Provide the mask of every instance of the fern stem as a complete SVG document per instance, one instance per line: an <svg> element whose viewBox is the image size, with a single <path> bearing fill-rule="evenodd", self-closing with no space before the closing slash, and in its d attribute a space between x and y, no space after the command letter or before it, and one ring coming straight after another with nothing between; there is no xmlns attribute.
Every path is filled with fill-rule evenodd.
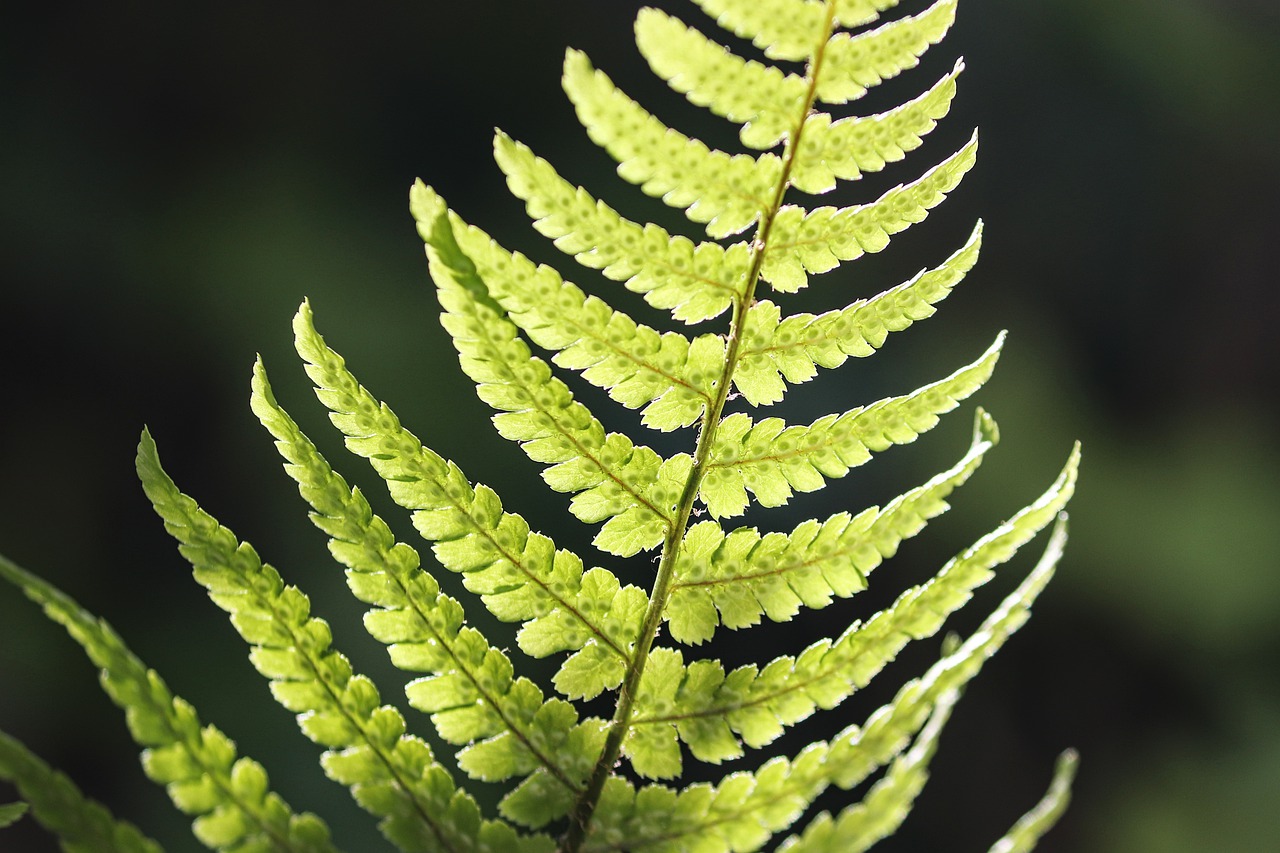
<svg viewBox="0 0 1280 853"><path fill-rule="evenodd" d="M827 0L824 25L819 40L806 69L807 93L785 145L782 168L771 202L762 213L751 247L751 261L742 293L736 297L724 364L713 401L705 410L690 472L663 544L661 559L631 664L619 692L616 710L602 751L586 788L569 817L570 822L559 848L564 853L579 853L590 822L607 780L620 757L625 737L631 726L634 706L651 647L659 629L670 592L675 563L710 456L718 426L727 402L744 335L747 313L752 304L774 223L788 187L805 125L816 98L816 91L825 49L835 27L835 0Z"/></svg>

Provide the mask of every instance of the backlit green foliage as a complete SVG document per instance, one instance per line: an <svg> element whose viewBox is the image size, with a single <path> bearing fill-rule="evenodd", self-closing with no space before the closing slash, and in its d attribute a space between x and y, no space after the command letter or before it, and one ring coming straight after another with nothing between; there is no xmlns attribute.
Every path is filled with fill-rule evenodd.
<svg viewBox="0 0 1280 853"><path fill-rule="evenodd" d="M846 262L886 248L892 236L927 217L974 165L977 135L950 157L862 205L807 207L789 192L821 193L903 159L950 109L962 63L915 98L884 113L841 117L828 112L912 67L954 22L957 0L871 27L897 0L697 0L717 23L764 53L748 60L664 11L640 10L636 43L653 70L692 102L738 125L747 154L719 151L662 123L575 50L565 56L563 85L590 137L617 161L620 176L685 214L710 240L627 219L500 130L493 141L497 164L539 231L569 256L692 326L729 314L726 327L692 333L647 327L613 306L608 285L594 295L470 226L422 181L409 195L449 334L500 435L519 445L578 519L595 529L596 555L575 555L532 528L492 490L428 448L358 381L318 331L310 303L295 316L295 345L322 404L353 455L367 460L431 551L403 542L328 462L274 395L263 363L254 366L251 400L357 599L369 606L363 624L409 679L404 697L434 731L416 736L424 720L384 702L371 680L355 672L304 595L172 482L145 432L136 463L145 492L215 604L226 611L273 695L318 746L324 774L346 787L394 845L406 851L752 851L772 842L790 853L862 850L897 830L925 782L944 725L965 685L1021 624L1061 558L1079 448L1044 494L950 559L935 575L831 638L735 669L697 651L720 631L791 620L866 589L873 571L942 511L999 440L994 419L978 408L971 445L954 466L886 503L772 532L726 523L754 506L778 507L925 433L986 383L1002 350L1003 334L978 358L921 387L798 424L749 410L781 402L791 386L881 349L888 336L930 316L977 262L982 228L942 263L876 295L821 314L785 313L786 296ZM329 832L316 816L295 813L269 789L265 771L178 698L102 623L44 581L1 559L0 571L84 647L141 747L146 771L194 821L195 837L215 851L324 851ZM1022 547L1048 526L1054 528L1040 563L985 621L864 721L788 756L759 753L792 726L863 688L912 641L932 637ZM0 823L31 813L71 850L158 850L9 737L0 735L0 778L14 782L24 803L0 807ZM612 431L575 396L564 372L574 372L641 416L642 427L687 438L684 451L663 457L639 436ZM1065 808L1075 757L1066 755L1045 798L992 851L1027 851ZM441 590L440 572L451 572L513 634L488 638L468 622L465 603ZM824 790L852 788L887 767L858 804L806 817ZM678 784L689 763L745 762L716 783ZM521 674L523 656L557 661L546 687ZM504 786L495 810L483 808L463 778ZM586 717L580 702L609 694L609 717Z"/></svg>

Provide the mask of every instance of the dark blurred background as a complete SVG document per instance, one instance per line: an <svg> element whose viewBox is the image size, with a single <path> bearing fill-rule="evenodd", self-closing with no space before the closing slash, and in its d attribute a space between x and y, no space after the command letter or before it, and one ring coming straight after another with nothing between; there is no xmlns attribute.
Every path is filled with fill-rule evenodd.
<svg viewBox="0 0 1280 853"><path fill-rule="evenodd" d="M586 141L557 85L564 46L579 47L671 125L732 146L729 126L708 121L649 76L631 43L632 2L468 3L23 3L0 29L0 198L0 343L6 375L0 439L0 550L57 583L120 630L137 653L267 768L293 806L329 815L340 844L372 851L370 822L314 766L316 754L247 663L242 643L192 580L136 484L131 461L139 430L148 423L177 482L310 594L343 649L399 703L402 680L360 628L359 612L247 404L250 364L262 353L282 401L407 539L414 534L359 461L343 455L292 355L289 317L307 295L323 333L414 431L565 546L586 548L590 536L541 485L536 465L494 436L445 336L405 198L415 175L435 185L465 217L651 322L663 322L634 296L563 259L532 231L489 156L492 126L500 125L622 211L676 225L680 219L613 176L609 160ZM943 739L933 779L906 828L886 850L982 850L1042 794L1056 752L1072 744L1084 754L1074 805L1044 851L1248 851L1273 849L1280 832L1280 570L1276 243L1280 236L1280 7L1270 0L966 0L953 33L918 69L872 93L859 109L880 110L923 91L961 55L968 61L955 110L918 153L834 197L854 204L920 174L981 128L979 165L948 202L880 254L821 277L787 309L826 310L878 291L946 258L981 216L987 226L982 262L933 319L891 339L881 358L855 361L793 393L793 422L914 388L976 357L1001 327L1011 331L999 371L977 400L1000 419L1004 442L939 520L875 575L871 592L795 623L732 636L718 650L736 662L797 649L869 612L1037 495L1080 437L1086 454L1067 558L1031 622L973 683ZM80 650L13 590L0 591L0 725L174 850L198 847L164 795L143 778L119 713L104 699ZM890 498L955 461L967 443L973 400L921 441L892 451L824 491L748 520L769 530ZM866 692L781 742L788 752L865 716L938 655L936 639L908 652ZM953 625L969 631L1035 560L1019 556ZM639 430L637 418L570 382L615 429ZM0 839L3 850L54 850L27 825ZM633 583L649 586L649 563L595 558ZM690 1L671 0L663 8L712 29Z"/></svg>

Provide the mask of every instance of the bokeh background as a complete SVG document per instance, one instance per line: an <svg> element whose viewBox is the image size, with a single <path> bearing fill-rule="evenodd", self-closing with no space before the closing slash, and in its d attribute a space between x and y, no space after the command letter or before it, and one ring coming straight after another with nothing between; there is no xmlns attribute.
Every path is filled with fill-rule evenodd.
<svg viewBox="0 0 1280 853"><path fill-rule="evenodd" d="M240 640L193 582L135 483L131 458L140 428L148 423L177 482L310 594L344 650L397 701L402 680L360 628L359 613L247 405L249 368L261 352L280 396L346 475L382 497L361 463L343 456L292 355L288 319L308 295L322 331L413 430L564 545L586 548L589 536L541 486L536 465L495 437L436 320L438 310L405 204L409 182L422 175L470 220L655 323L639 299L559 258L530 228L489 157L492 127L499 124L626 213L675 225L679 218L616 178L606 157L586 141L557 85L564 46L578 46L667 122L726 146L735 138L649 77L629 38L636 2L599 2L165 3L21 3L0 27L0 320L4 391L0 409L0 548L112 621L139 654L267 768L293 806L325 813L348 849L384 849L344 791L320 778L315 754L248 664ZM933 780L907 827L886 850L982 850L1042 794L1055 753L1071 744L1084 754L1074 805L1044 851L1262 851L1280 838L1280 523L1277 242L1280 238L1280 8L1271 0L967 0L951 37L916 70L872 93L860 109L882 109L922 91L962 54L968 63L955 110L917 154L835 197L837 203L865 201L941 160L981 127L980 163L948 203L881 253L823 277L788 307L822 311L871 294L947 257L980 216L987 224L983 261L934 318L891 340L880 358L853 362L794 393L795 422L918 386L974 358L1002 327L1012 333L997 375L977 399L1000 419L1004 440L947 514L876 574L871 592L803 621L735 636L719 650L736 662L800 647L880 605L1043 490L1078 437L1086 450L1067 558L1035 617L971 687L944 737ZM163 794L143 778L119 714L103 697L80 651L13 590L0 590L0 724L175 851L198 846ZM966 445L973 400L917 444L891 451L830 489L749 521L771 529L889 498L954 461ZM871 689L782 742L787 751L862 718L938 654L935 640L905 654ZM970 630L1031 565L1034 553L1014 561L953 625ZM51 842L21 824L0 839L3 850L54 850ZM615 429L638 430L635 417L582 390ZM648 564L603 560L627 579L648 587ZM663 8L710 27L690 1L669 0ZM376 506L410 539L406 519L382 499Z"/></svg>

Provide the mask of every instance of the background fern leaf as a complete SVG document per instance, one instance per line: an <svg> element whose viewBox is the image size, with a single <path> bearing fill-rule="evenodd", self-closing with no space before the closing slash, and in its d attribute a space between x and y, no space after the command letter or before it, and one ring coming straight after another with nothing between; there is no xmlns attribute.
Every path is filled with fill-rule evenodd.
<svg viewBox="0 0 1280 853"><path fill-rule="evenodd" d="M1071 786L1074 779L1079 758L1074 750L1067 750L1059 756L1049 790L1038 804L1018 821L1009 833L992 846L989 853L1025 853L1034 849L1042 835L1054 826L1065 810L1070 800Z"/></svg>
<svg viewBox="0 0 1280 853"><path fill-rule="evenodd" d="M510 191L524 202L537 230L554 241L555 245L587 267L601 270L607 278L625 282L628 289L640 293L654 308L671 309L676 319L693 324L719 315L743 293L749 261L747 245L739 243L726 248L709 242L695 244L684 236L672 235L653 222L641 225L624 218L607 205L562 178L549 163L499 131L495 136L495 158L507 178ZM431 224L439 205L432 191L418 183L411 192L411 204L422 238L430 240Z"/></svg>
<svg viewBox="0 0 1280 853"><path fill-rule="evenodd" d="M615 87L604 73L593 68L584 54L569 50L565 60L564 86L589 137L619 162L618 175L669 205L684 210L691 221L705 225L707 234L716 239L739 233L753 225L768 207L781 174L782 162L776 155L765 154L757 158L710 149L700 141L668 127Z"/></svg>
<svg viewBox="0 0 1280 853"><path fill-rule="evenodd" d="M757 624L762 614L774 621L789 621L801 606L823 608L835 597L848 597L866 587L866 577L885 559L894 555L900 542L922 530L927 521L948 509L945 498L974 472L999 435L994 422L981 408L977 413L973 443L957 465L889 502L882 510L873 506L854 516L841 512L821 523L814 520L805 521L789 534L773 533L762 535L754 528L741 528L726 535L715 522L703 522L690 528L676 565L667 615L674 640L697 644L711 638L718 623L735 630Z"/></svg>
<svg viewBox="0 0 1280 853"><path fill-rule="evenodd" d="M431 714L438 732L448 743L469 745L458 756L459 767L473 777L492 782L529 774L540 767L576 796L601 748L600 724L579 724L576 708L560 700L544 701L542 691L525 677L513 678L513 667L506 654L490 645L480 632L465 625L464 609L455 599L443 594L430 574L420 569L418 554L407 545L395 541L386 524L375 515L358 489L350 489L275 399L260 361L255 368L251 406L272 435L290 473L313 508L312 521L332 537L329 550L347 567L348 584L358 599L378 607L366 614L365 625L374 637L387 645L397 668L432 674L410 684L406 690L411 706Z"/></svg>
<svg viewBox="0 0 1280 853"><path fill-rule="evenodd" d="M935 4L917 15L900 18L868 31L856 34L840 33L834 35L824 48L822 68L816 83L817 99L827 103L841 104L862 97L868 89L917 65L919 57L930 47L944 37L954 21L958 0L939 0ZM873 4L882 8L892 4ZM847 7L840 14L848 14Z"/></svg>
<svg viewBox="0 0 1280 853"><path fill-rule="evenodd" d="M610 679L629 665L639 614L647 608L647 595L635 586L624 586L606 569L594 568L584 574L580 557L556 547L549 538L532 532L520 516L504 512L499 497L485 486L472 486L462 472L427 449L399 423L393 412L357 383L338 354L328 347L315 329L310 306L304 303L295 319L296 343L321 400L331 410L333 423L346 434L348 448L367 459L387 483L394 501L414 512L413 521L445 568L463 574L464 581L500 620L527 622L517 636L521 649L537 658L563 650L585 651L580 660L608 660Z"/></svg>
<svg viewBox="0 0 1280 853"><path fill-rule="evenodd" d="M473 851L483 839L500 839L514 850L548 850L550 838L518 839L513 830L499 822L481 820L479 808L469 794L458 788L424 741L406 733L405 721L397 709L381 704L377 689L367 678L354 674L346 658L332 648L328 624L309 615L309 601L297 588L285 586L278 573L179 490L161 468L151 436L144 434L138 453L138 471L146 493L193 568L196 580L208 589L213 602L230 613L234 627L252 647L250 661L271 683L273 698L298 716L299 727L311 740L329 749L320 760L328 776L350 788L357 803L381 819L381 831L404 851Z"/></svg>
<svg viewBox="0 0 1280 853"><path fill-rule="evenodd" d="M778 292L795 292L808 284L808 273L818 274L835 268L839 263L882 250L888 245L890 237L919 222L957 186L976 160L977 134L964 147L914 182L890 189L874 202L846 208L822 207L810 210L792 205L784 206L774 221L774 234L767 249L760 275Z"/></svg>
<svg viewBox="0 0 1280 853"><path fill-rule="evenodd" d="M25 802L0 807L0 830L17 820L29 806L31 816L58 839L63 850L75 853L162 853L162 848L131 824L116 819L103 805L86 797L68 777L56 771L6 733L0 731L0 778L16 787Z"/></svg>
<svg viewBox="0 0 1280 853"><path fill-rule="evenodd" d="M802 383L816 376L818 367L833 368L842 365L849 356L868 356L884 344L889 332L904 330L916 321L933 315L935 304L945 298L976 263L981 241L982 226L980 222L965 245L939 266L866 300L859 300L846 307L819 315L801 313L782 318L779 307L766 299L756 303L747 312L740 360L732 383L753 406L777 403L783 398L787 383Z"/></svg>
<svg viewBox="0 0 1280 853"><path fill-rule="evenodd" d="M188 703L171 693L161 678L135 657L106 622L86 613L71 597L0 556L0 577L20 588L27 597L41 606L50 619L62 625L100 670L99 679L105 692L124 712L131 736L144 748L143 767L148 777L165 787L174 805L185 814L196 816L192 832L210 849L233 851L292 851L296 853L330 850L327 826L313 814L294 814L281 797L268 789L267 774L254 760L237 757L234 743L214 726L202 726L196 712Z"/></svg>
<svg viewBox="0 0 1280 853"><path fill-rule="evenodd" d="M993 370L1004 340L1003 332L981 358L945 378L898 397L886 398L839 415L828 415L806 426L788 426L780 418L767 418L757 423L743 413L728 416L721 424L699 496L715 518L733 517L746 511L749 491L762 506L779 506L790 500L794 491L811 492L823 487L827 479L842 477L887 447L910 442L938 423L938 415L949 412L984 384Z"/></svg>

